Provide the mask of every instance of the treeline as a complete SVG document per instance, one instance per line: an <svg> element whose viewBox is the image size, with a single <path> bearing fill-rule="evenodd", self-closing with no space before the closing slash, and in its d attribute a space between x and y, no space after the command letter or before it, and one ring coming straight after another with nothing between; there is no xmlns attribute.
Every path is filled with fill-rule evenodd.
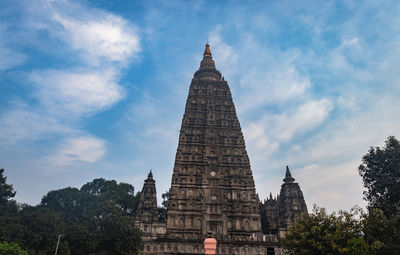
<svg viewBox="0 0 400 255"><path fill-rule="evenodd" d="M307 215L300 221L292 227L283 242L285 248L293 255L334 255L338 254L349 255L400 255L400 141L393 137L389 137L383 148L371 147L369 151L362 159L362 163L358 169L365 188L364 197L368 202L367 213L355 206L350 212L342 211L329 214L325 209L315 206L312 214Z"/></svg>
<svg viewBox="0 0 400 255"><path fill-rule="evenodd" d="M12 199L15 195L12 185L6 183L6 178L3 173L5 169L0 169L0 240L9 243L0 243L3 248L14 242L31 255L54 254L59 235L61 235L58 250L58 254L68 255L66 254L83 255L94 254L99 255L138 254L141 243L141 232L134 227L134 217L138 202L138 196L134 191L134 187L126 183L118 183L113 180L96 179L84 185L79 189L70 187L49 192L37 206L18 204Z"/></svg>

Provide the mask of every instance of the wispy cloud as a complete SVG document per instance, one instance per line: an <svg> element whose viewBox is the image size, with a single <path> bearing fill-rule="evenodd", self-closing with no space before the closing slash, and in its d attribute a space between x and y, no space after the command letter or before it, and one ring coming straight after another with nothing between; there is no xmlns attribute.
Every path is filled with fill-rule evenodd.
<svg viewBox="0 0 400 255"><path fill-rule="evenodd" d="M12 49L12 44L8 46L7 40L4 38L7 38L7 33L6 33L9 28L6 24L2 23L4 24L0 24L0 72L10 69L19 65L23 63L27 60L28 57L24 54L16 50Z"/></svg>
<svg viewBox="0 0 400 255"><path fill-rule="evenodd" d="M35 94L39 101L50 112L69 114L74 114L79 116L90 113L95 113L108 107L119 101L124 96L123 88L118 85L118 78L114 70L107 70L103 72L95 71L83 72L77 71L49 70L33 72L30 76L30 80L35 84L36 90Z"/></svg>
<svg viewBox="0 0 400 255"><path fill-rule="evenodd" d="M249 143L255 147L250 150L258 151L262 151L264 155L272 153L276 151L281 143L285 143L291 141L295 135L300 135L314 129L324 122L333 108L332 103L326 99L322 99L317 101L309 101L301 105L297 105L297 109L279 114L267 114L255 122L251 122L244 131L246 139Z"/></svg>
<svg viewBox="0 0 400 255"><path fill-rule="evenodd" d="M25 55L13 50L7 48L0 45L0 71L4 71L5 70L10 69L21 64L25 61L27 57Z"/></svg>
<svg viewBox="0 0 400 255"><path fill-rule="evenodd" d="M80 13L85 13L85 15L79 16L77 14L69 15L65 13L59 8L54 8L53 19L59 22L63 27L65 31L57 33L70 44L72 48L81 52L82 56L86 59L86 63L90 65L99 65L103 61L113 61L125 63L137 54L140 50L139 37L137 33L137 28L121 17L108 13L96 11L96 15L87 12L88 10L79 10Z"/></svg>
<svg viewBox="0 0 400 255"><path fill-rule="evenodd" d="M379 146L390 135L399 135L400 122L395 118L399 107L394 97L400 95L399 78L393 71L400 63L398 56L400 30L392 26L388 27L392 40L387 40L387 34L382 32L376 24L366 33L365 29L369 22L368 10L375 5L369 4L360 9L350 9L355 14L346 18L346 22L331 25L329 18L337 14L334 6L327 4L320 7L325 16L313 11L314 7L304 8L301 14L296 14L297 6L290 7L285 15L293 14L292 25L297 29L311 28L306 31L308 45L304 45L302 41L292 43L289 47L278 47L269 40L262 41L262 37L248 25L253 22L236 16L237 40L228 40L232 35L228 23L220 23L211 34L217 44L215 48L221 47L229 52L231 48L235 49L231 55L218 57L218 53L214 54L217 66L228 67L232 61L237 65L236 71L229 74L228 80L235 98L256 180L257 188L263 198L271 191L277 194L284 172L284 166L288 164L292 166L309 204L317 203L330 209L348 209L355 203L362 204L362 186L357 170L362 155L366 153L371 145ZM275 39L282 33L288 36L283 27L271 20L267 19L268 26L264 30ZM383 8L374 14L384 25L395 17L391 10L389 16L383 16ZM376 35L375 40L370 39L372 34Z"/></svg>
<svg viewBox="0 0 400 255"><path fill-rule="evenodd" d="M49 169L56 170L60 167L76 163L84 162L85 163L93 163L99 160L104 154L106 150L105 141L101 139L88 135L84 136L66 138L66 139L62 141L58 149L52 154L47 157L46 161L49 165Z"/></svg>
<svg viewBox="0 0 400 255"><path fill-rule="evenodd" d="M84 163L92 163L100 159L107 149L105 141L90 134L79 124L82 119L105 110L109 108L124 98L125 90L119 83L121 71L133 60L137 58L140 48L140 39L137 27L122 17L100 9L90 7L83 2L73 1L44 1L24 5L25 11L22 26L30 33L18 35L25 40L32 40L32 44L40 49L47 48L57 48L57 52L64 51L68 54L54 54L51 58L63 57L69 64L57 68L50 64L39 69L33 70L27 75L22 77L29 88L29 95L18 99L18 106L12 103L0 116L1 128L1 137L3 142L22 143L48 138L52 134L54 148L46 158L47 165L55 169L69 164ZM19 64L25 60L25 56L16 50L0 47L0 58L10 58L14 61L1 61L0 70L10 68ZM39 37L46 31L45 38ZM59 63L60 59L51 59Z"/></svg>
<svg viewBox="0 0 400 255"><path fill-rule="evenodd" d="M48 116L46 112L42 112L39 110L32 110L26 103L14 102L11 109L0 114L0 144L14 144L26 141L28 140L33 141L46 138L49 138L55 135L74 133L73 129L67 125L63 124L60 118Z"/></svg>

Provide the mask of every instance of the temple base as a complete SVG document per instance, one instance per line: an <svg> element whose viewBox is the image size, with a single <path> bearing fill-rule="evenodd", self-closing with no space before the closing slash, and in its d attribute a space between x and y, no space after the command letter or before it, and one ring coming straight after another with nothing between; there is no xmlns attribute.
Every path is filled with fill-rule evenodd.
<svg viewBox="0 0 400 255"><path fill-rule="evenodd" d="M286 254L284 250L280 245L275 235L273 239L269 236L262 242L254 242L250 241L236 242L218 242L217 247L216 254L221 255L233 255L231 254L240 255L284 255ZM199 240L185 241L173 239L167 239L163 238L144 242L143 255L174 255L178 254L193 255L205 255L203 240Z"/></svg>

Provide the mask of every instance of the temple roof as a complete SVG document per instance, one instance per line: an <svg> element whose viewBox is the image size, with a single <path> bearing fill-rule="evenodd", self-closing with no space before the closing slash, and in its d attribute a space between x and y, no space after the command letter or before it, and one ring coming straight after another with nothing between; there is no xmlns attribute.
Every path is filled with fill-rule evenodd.
<svg viewBox="0 0 400 255"><path fill-rule="evenodd" d="M203 56L207 56L212 57L212 56L209 44L208 45L208 41L205 46L206 46Z"/></svg>
<svg viewBox="0 0 400 255"><path fill-rule="evenodd" d="M286 166L286 174L284 179L282 180L286 183L293 183L295 180L291 175L290 171L288 166Z"/></svg>
<svg viewBox="0 0 400 255"><path fill-rule="evenodd" d="M210 51L210 46L207 41L205 46L205 50L204 52L202 61L201 61L199 70L194 74L194 78L198 79L207 80L221 80L222 77L220 72L216 69L215 64L212 58L211 49Z"/></svg>

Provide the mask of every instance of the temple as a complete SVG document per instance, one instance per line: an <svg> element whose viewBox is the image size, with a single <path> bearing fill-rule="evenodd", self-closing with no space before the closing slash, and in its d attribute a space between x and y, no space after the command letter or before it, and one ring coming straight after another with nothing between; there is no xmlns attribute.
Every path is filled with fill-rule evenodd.
<svg viewBox="0 0 400 255"><path fill-rule="evenodd" d="M261 203L257 194L243 135L232 98L229 86L215 66L209 44L207 43L199 69L195 73L191 83L182 122L169 193L166 223L160 222L157 207L155 182L151 171L145 182L140 197L136 221L136 225L142 229L144 244L143 254L204 254L202 242L210 232L218 241L217 254L284 254L280 241L288 227L300 219L307 210L301 189L287 168L279 196L270 198Z"/></svg>

